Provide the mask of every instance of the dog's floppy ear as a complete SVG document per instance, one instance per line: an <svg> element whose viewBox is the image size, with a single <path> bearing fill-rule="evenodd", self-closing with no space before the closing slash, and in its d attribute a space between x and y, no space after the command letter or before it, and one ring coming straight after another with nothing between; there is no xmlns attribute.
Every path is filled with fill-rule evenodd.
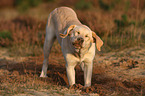
<svg viewBox="0 0 145 96"><path fill-rule="evenodd" d="M101 40L99 36L97 36L95 32L92 31L92 35L93 39L96 39L93 41L97 41L95 42L96 44L96 48L97 46L98 51L101 51L101 46L103 45L103 41Z"/></svg>
<svg viewBox="0 0 145 96"><path fill-rule="evenodd" d="M72 25L68 27L66 34L62 34L62 33L59 34L61 38L65 38L69 33L76 25Z"/></svg>

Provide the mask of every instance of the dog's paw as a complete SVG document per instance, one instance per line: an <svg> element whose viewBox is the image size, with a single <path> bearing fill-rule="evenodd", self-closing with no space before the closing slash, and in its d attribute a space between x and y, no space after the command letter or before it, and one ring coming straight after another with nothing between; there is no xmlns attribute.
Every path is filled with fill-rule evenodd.
<svg viewBox="0 0 145 96"><path fill-rule="evenodd" d="M84 87L80 84L76 84L69 86L69 89L82 89Z"/></svg>
<svg viewBox="0 0 145 96"><path fill-rule="evenodd" d="M45 78L47 77L47 75L41 74L40 77Z"/></svg>

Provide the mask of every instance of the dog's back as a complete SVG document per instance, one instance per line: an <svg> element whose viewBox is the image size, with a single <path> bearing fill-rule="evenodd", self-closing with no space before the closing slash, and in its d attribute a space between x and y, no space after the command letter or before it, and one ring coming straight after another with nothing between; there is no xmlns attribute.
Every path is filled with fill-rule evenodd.
<svg viewBox="0 0 145 96"><path fill-rule="evenodd" d="M53 29L56 29L57 32L62 32L60 33L64 32L65 28L66 28L71 25L73 24L78 25L80 25L81 24L77 17L76 13L71 8L65 7L60 7L55 9L53 9L55 10L50 13L50 17L49 17L52 21L55 28ZM48 23L50 22L49 20Z"/></svg>

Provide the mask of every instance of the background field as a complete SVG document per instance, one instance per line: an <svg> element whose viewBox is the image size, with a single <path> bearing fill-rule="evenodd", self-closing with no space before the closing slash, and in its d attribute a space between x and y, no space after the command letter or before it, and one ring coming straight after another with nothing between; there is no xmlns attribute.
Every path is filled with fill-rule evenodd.
<svg viewBox="0 0 145 96"><path fill-rule="evenodd" d="M145 0L1 0L0 5L0 93L3 95L18 95L22 94L27 95L54 95L85 94L96 94L104 95L121 96L145 96L145 41ZM45 29L47 18L50 12L57 7L61 6L67 6L73 8L77 14L80 21L84 24L90 27L97 35L101 37L104 42L101 52L96 51L96 56L94 62L94 68L92 82L92 86L89 88L83 88L83 73L78 66L76 69L77 73L76 77L77 85L72 88L68 88L68 83L66 75L65 67L65 63L60 48L56 40L52 49L50 57L50 65L48 69L48 78L39 78L41 70L43 59L43 46L45 35Z"/></svg>

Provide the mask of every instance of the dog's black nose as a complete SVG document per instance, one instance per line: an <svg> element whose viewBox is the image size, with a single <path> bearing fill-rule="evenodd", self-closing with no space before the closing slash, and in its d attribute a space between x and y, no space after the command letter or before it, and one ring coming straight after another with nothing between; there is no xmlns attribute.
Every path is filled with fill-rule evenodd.
<svg viewBox="0 0 145 96"><path fill-rule="evenodd" d="M78 41L82 43L84 42L84 39L81 37L77 38L77 42Z"/></svg>

